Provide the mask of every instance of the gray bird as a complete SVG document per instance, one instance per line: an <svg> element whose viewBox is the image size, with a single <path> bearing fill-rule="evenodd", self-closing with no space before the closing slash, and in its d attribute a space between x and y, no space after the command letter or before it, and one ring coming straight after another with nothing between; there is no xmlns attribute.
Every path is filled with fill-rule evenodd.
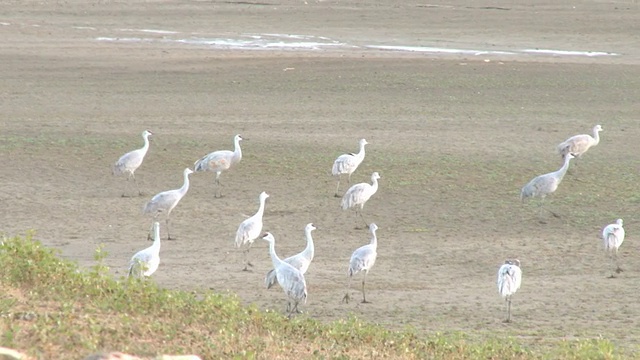
<svg viewBox="0 0 640 360"><path fill-rule="evenodd" d="M194 164L194 172L211 171L216 173L215 183L216 189L215 197L222 197L222 186L219 179L222 172L229 169L233 165L241 161L242 157L242 153L240 143L243 139L240 134L234 136L234 151L224 150L216 151L209 154L198 160Z"/></svg>
<svg viewBox="0 0 640 360"><path fill-rule="evenodd" d="M556 191L568 169L570 160L574 158L573 154L569 153L565 158L563 166L557 171L537 176L524 186L521 190L520 198L523 203L526 198L541 197L540 206L540 214L542 214L544 200L546 196ZM548 209L555 217L560 217L559 215Z"/></svg>
<svg viewBox="0 0 640 360"><path fill-rule="evenodd" d="M507 318L505 322L511 322L511 303L512 297L521 286L522 277L522 273L519 260L515 259L516 260L506 260L504 264L500 267L498 271L497 284L500 295L504 298L507 304Z"/></svg>
<svg viewBox="0 0 640 360"><path fill-rule="evenodd" d="M350 259L348 274L348 281L347 292L342 301L348 303L350 299L350 294L349 294L352 277L360 271L364 271L364 274L362 282L362 292L363 298L362 303L367 303L365 292L365 288L366 276L375 263L377 256L377 240L376 231L378 228L376 224L373 223L368 226L372 236L370 243L359 248L354 251Z"/></svg>
<svg viewBox="0 0 640 360"><path fill-rule="evenodd" d="M122 197L126 197L126 192L130 179L132 179L138 191L138 195L142 195L134 174L136 170L140 167L149 149L149 136L154 134L148 130L144 130L142 134L144 144L142 148L131 151L121 156L112 168L113 175L119 175L126 174L127 178L126 179L125 187L123 191Z"/></svg>
<svg viewBox="0 0 640 360"><path fill-rule="evenodd" d="M146 203L143 209L143 214L152 214L154 223L161 214L166 213L166 223L168 238L169 241L175 239L170 236L170 229L169 225L170 221L170 213L185 195L189 188L189 175L193 173L192 169L185 168L183 172L184 181L181 188L162 192L155 195L150 201Z"/></svg>

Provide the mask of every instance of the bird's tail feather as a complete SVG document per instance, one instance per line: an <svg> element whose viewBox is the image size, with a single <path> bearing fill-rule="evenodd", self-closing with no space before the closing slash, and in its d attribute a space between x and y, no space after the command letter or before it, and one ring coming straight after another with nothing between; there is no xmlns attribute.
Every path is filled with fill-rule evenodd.
<svg viewBox="0 0 640 360"><path fill-rule="evenodd" d="M276 276L275 269L271 269L267 274L265 278L265 285L267 289L269 289L274 285L275 285L277 279Z"/></svg>
<svg viewBox="0 0 640 360"><path fill-rule="evenodd" d="M198 172L203 171L205 170L204 165L206 163L205 160L206 156L198 160L194 163L194 172Z"/></svg>

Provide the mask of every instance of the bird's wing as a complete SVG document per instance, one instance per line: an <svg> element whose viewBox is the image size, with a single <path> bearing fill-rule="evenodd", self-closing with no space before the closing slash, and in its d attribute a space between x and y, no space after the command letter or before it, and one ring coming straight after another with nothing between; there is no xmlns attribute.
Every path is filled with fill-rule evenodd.
<svg viewBox="0 0 640 360"><path fill-rule="evenodd" d="M522 279L522 271L520 267L515 265L512 265L513 275L515 282L514 292L520 288Z"/></svg>
<svg viewBox="0 0 640 360"><path fill-rule="evenodd" d="M233 155L233 151L224 150L213 152L207 155L195 163L194 166L197 169L194 171L202 171L207 170L216 171L220 169L226 169L230 167L231 163L231 159Z"/></svg>
<svg viewBox="0 0 640 360"><path fill-rule="evenodd" d="M584 134L581 135L576 135L568 139L564 142L560 144L562 147L561 149L559 145L559 149L562 151L566 151L574 153L579 153L583 152L588 148L591 143L591 136Z"/></svg>
<svg viewBox="0 0 640 360"><path fill-rule="evenodd" d="M276 273L275 269L272 269L266 274L265 279L265 285L267 289L270 289L276 283L277 279Z"/></svg>
<svg viewBox="0 0 640 360"><path fill-rule="evenodd" d="M350 153L348 154L344 154L339 156L334 162L332 171L333 175L337 175L342 173L346 173L350 170L358 165L356 159L355 154Z"/></svg>
<svg viewBox="0 0 640 360"><path fill-rule="evenodd" d="M291 266L287 264L283 264L278 267L277 272L277 279L287 295L292 298L299 300L306 300L307 291L306 286L306 282L303 275L296 269Z"/></svg>
<svg viewBox="0 0 640 360"><path fill-rule="evenodd" d="M371 195L367 196L367 190L370 185L366 183L360 183L354 185L347 190L343 197L341 204L342 208L345 209L351 207L357 203L363 202L367 200Z"/></svg>
<svg viewBox="0 0 640 360"><path fill-rule="evenodd" d="M153 212L164 211L176 200L177 196L177 191L173 190L162 192L155 195L146 205L144 209L144 213L149 213Z"/></svg>
<svg viewBox="0 0 640 360"><path fill-rule="evenodd" d="M257 220L253 215L252 217L243 221L240 225L237 231L235 241L237 247L239 247L243 244L247 242L252 242L258 236L262 229L262 222Z"/></svg>
<svg viewBox="0 0 640 360"><path fill-rule="evenodd" d="M369 244L356 249L353 253L350 260L349 272L352 275L364 269L370 268L372 260L375 261L375 256L376 254L373 248Z"/></svg>

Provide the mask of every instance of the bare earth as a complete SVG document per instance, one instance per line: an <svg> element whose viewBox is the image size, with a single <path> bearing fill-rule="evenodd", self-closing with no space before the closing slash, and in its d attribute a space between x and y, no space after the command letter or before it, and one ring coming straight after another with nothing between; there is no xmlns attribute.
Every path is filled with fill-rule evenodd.
<svg viewBox="0 0 640 360"><path fill-rule="evenodd" d="M181 186L183 169L212 150L233 149L232 138L237 133L244 135L242 163L222 175L225 197L214 199L213 174L194 173L188 194L172 213L173 234L179 239L162 243L161 264L153 279L164 286L197 291L208 288L237 294L247 304L284 311L284 296L280 289L264 290L263 279L271 265L265 241L257 240L251 251L253 271L243 273L241 253L232 246L235 231L242 220L256 211L260 191L269 192L263 230L274 232L278 254L291 255L304 248L303 228L308 221L315 223L316 256L307 275L309 294L304 316L331 321L351 314L398 329L408 325L424 332L463 331L479 337L508 335L544 345L552 339L602 336L631 351L640 340L638 289L640 282L638 165L640 161L640 6L634 1L522 2L308 1L104 1L3 1L0 5L0 168L2 212L1 230L9 236L36 229L37 238L83 265L92 265L95 248L104 243L114 274L124 275L131 254L151 244L145 240L151 220L140 211L152 194ZM353 177L353 182L368 182L373 170L381 173L380 189L365 206L365 218L379 225L379 257L368 277L368 304L342 304L350 252L369 241L367 230L355 230L353 214L339 209L330 172L333 160L342 153L355 151L362 136L369 141L366 158ZM590 132L595 124L603 125L602 140L570 172L547 205L562 216L558 219L545 212L546 225L539 222L536 204L520 204L519 189L534 176L556 170L561 163L554 146L571 135ZM238 38L250 34L289 34L322 37L350 45L316 50L228 50L176 41L191 38ZM136 174L145 196L121 198L125 178L111 177L110 168L120 155L141 146L143 129L155 132L147 158ZM494 284L497 270L506 257L522 261L524 283L514 299L514 323L504 324L505 309ZM612 268L597 239L603 226L623 217L628 236L620 251L623 274L608 280ZM367 45L427 46L440 48L502 51L510 54L440 54L377 50ZM617 56L565 56L521 53L522 48L606 52ZM351 295L360 298L358 277Z"/></svg>

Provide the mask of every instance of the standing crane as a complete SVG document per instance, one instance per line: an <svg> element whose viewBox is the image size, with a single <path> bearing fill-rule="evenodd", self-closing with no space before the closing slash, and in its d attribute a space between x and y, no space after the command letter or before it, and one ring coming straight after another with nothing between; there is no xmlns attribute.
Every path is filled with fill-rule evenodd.
<svg viewBox="0 0 640 360"><path fill-rule="evenodd" d="M499 293L505 300L507 304L507 317L505 322L511 322L511 305L512 297L521 286L522 277L522 273L519 260L515 259L516 260L506 260L504 264L500 267L498 271L497 284Z"/></svg>
<svg viewBox="0 0 640 360"><path fill-rule="evenodd" d="M360 149L358 153L349 153L340 155L333 163L332 172L332 176L338 176L336 191L334 195L336 197L341 197L338 193L342 174L348 174L348 182L350 185L350 179L351 175L358 167L364 159L365 155L365 147L368 143L364 138L359 141Z"/></svg>
<svg viewBox="0 0 640 360"><path fill-rule="evenodd" d="M364 183L355 184L349 188L342 198L341 203L341 208L344 210L355 208L356 218L356 229L358 229L357 220L358 213L366 225L367 223L362 215L362 211L365 203L370 199L372 195L376 193L378 189L378 179L380 179L378 172L374 172L371 176L372 184Z"/></svg>
<svg viewBox="0 0 640 360"><path fill-rule="evenodd" d="M269 242L269 251L272 261L273 266L275 270L277 281L284 291L288 299L288 304L287 308L288 316L291 317L293 312L299 312L298 307L299 303L303 302L306 303L307 295L307 288L304 276L301 272L290 264L283 261L278 257L275 251L275 239L271 233L265 233L263 239Z"/></svg>
<svg viewBox="0 0 640 360"><path fill-rule="evenodd" d="M252 244L261 234L263 225L263 217L266 200L269 196L264 190L259 196L259 200L260 204L257 212L252 216L244 220L240 225L237 230L235 238L235 243L236 249L246 245L246 250L243 250L244 256L244 266L243 271L248 271L248 266L253 266L248 259L248 254Z"/></svg>
<svg viewBox="0 0 640 360"><path fill-rule="evenodd" d="M620 273L623 271L619 265L618 260L618 250L624 240L625 236L625 230L623 227L623 219L617 219L616 223L610 224L605 227L602 232L602 238L604 243L604 247L610 257L613 261L616 268L615 273ZM609 278L615 278L613 272Z"/></svg>
<svg viewBox="0 0 640 360"><path fill-rule="evenodd" d="M150 201L146 203L143 209L143 214L152 214L155 222L161 213L166 213L166 221L168 240L175 240L170 235L170 213L185 195L189 188L189 175L193 173L192 169L185 168L183 172L184 181L181 188L162 192L155 195Z"/></svg>
<svg viewBox="0 0 640 360"><path fill-rule="evenodd" d="M599 132L603 130L601 125L596 125L593 129L593 136L586 134L576 135L571 137L558 145L557 148L558 152L564 160L567 154L573 154L576 158L576 165L583 154L592 147L598 145L600 140L599 136Z"/></svg>
<svg viewBox="0 0 640 360"><path fill-rule="evenodd" d="M127 178L126 179L125 187L123 191L122 197L126 197L126 192L130 179L132 179L138 191L138 195L142 195L134 174L138 167L140 167L149 149L149 136L154 134L150 131L145 129L142 133L144 144L142 148L131 151L121 156L112 168L112 175L119 175L126 174Z"/></svg>
<svg viewBox="0 0 640 360"><path fill-rule="evenodd" d="M291 265L300 271L304 275L308 269L314 256L314 244L311 232L317 229L313 223L308 223L305 227L305 234L307 245L303 251L293 256L284 259L283 261ZM265 284L268 290L275 284L277 280L276 276L275 269L271 269L267 274L265 278Z"/></svg>
<svg viewBox="0 0 640 360"><path fill-rule="evenodd" d="M134 276L139 278L151 276L157 269L159 267L160 259L159 255L161 243L159 222L154 222L153 226L154 236L153 244L149 247L138 252L134 255L130 261L128 275L129 277Z"/></svg>
<svg viewBox="0 0 640 360"><path fill-rule="evenodd" d="M523 203L526 198L541 197L540 208L540 222L545 223L542 219L542 212L544 200L546 196L556 191L568 169L570 160L574 158L573 154L568 153L565 158L563 166L557 171L537 176L524 186L521 190L520 198ZM548 209L555 217L559 218L561 216Z"/></svg>
<svg viewBox="0 0 640 360"><path fill-rule="evenodd" d="M376 224L372 223L368 226L372 236L370 243L355 250L352 254L349 265L348 274L348 282L346 295L343 298L343 302L349 303L350 298L350 294L349 294L352 277L360 271L364 271L364 274L362 282L362 292L363 298L362 303L367 303L365 292L365 288L366 276L375 263L377 256L377 240L376 231L378 228Z"/></svg>
<svg viewBox="0 0 640 360"><path fill-rule="evenodd" d="M222 197L222 185L219 179L222 172L229 169L231 166L240 162L242 158L242 153L240 143L243 139L241 135L237 134L234 138L234 151L224 150L216 151L208 154L194 163L194 168L195 172L207 171L211 171L216 173L215 183L216 187L216 192L214 197Z"/></svg>

